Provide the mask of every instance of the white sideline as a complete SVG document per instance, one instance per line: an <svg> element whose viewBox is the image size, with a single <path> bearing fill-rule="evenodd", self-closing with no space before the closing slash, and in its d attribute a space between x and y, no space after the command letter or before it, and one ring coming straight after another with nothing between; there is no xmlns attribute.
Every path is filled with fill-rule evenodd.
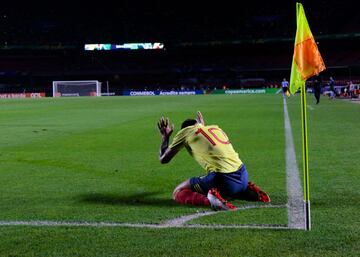
<svg viewBox="0 0 360 257"><path fill-rule="evenodd" d="M286 161L287 184L288 204L288 227L292 228L301 229L305 229L305 220L303 200L303 193L302 188L299 177L299 170L297 164L294 145L293 142L292 131L289 118L286 99L284 97L284 117L285 135L286 151L285 149Z"/></svg>
<svg viewBox="0 0 360 257"><path fill-rule="evenodd" d="M183 216L173 219L169 220L159 224L141 223L128 223L106 222L79 222L57 221L0 221L0 226L23 226L46 227L100 227L98 228L107 227L121 227L144 228L208 228L212 229L217 228L246 228L269 229L291 229L285 225L272 225L262 224L258 225L254 224L234 225L218 225L214 224L208 225L194 224L190 225L186 225L186 222L204 216L213 215L222 212L208 211L204 212ZM238 207L238 211L247 209L262 208L283 208L287 205L252 205L250 206L246 206Z"/></svg>
<svg viewBox="0 0 360 257"><path fill-rule="evenodd" d="M299 229L297 228L291 228L285 225L258 224L229 225L216 225L218 224L204 225L198 224L177 226L173 226L161 224L133 223L124 223L90 222L68 222L46 221L7 221L1 222L0 226L20 226L43 227L95 227L99 228L110 227L116 227L139 228L153 228L157 229L168 228L193 228L216 229L225 229L229 228L240 229L277 229L281 230L292 229Z"/></svg>

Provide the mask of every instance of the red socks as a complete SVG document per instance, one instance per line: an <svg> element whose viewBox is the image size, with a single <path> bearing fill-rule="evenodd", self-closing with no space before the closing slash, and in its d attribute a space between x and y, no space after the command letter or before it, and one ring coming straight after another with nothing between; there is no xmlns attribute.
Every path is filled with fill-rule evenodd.
<svg viewBox="0 0 360 257"><path fill-rule="evenodd" d="M178 203L182 204L199 205L206 206L210 206L210 203L207 197L206 196L199 193L193 191L189 189L184 189L175 193L175 201Z"/></svg>

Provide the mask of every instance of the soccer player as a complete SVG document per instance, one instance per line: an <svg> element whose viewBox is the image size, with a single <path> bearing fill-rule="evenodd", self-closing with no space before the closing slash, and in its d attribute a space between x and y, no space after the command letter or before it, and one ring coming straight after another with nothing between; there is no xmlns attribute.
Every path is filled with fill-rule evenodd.
<svg viewBox="0 0 360 257"><path fill-rule="evenodd" d="M254 201L270 202L270 197L257 186L253 183L248 181L248 173L244 164L240 159L233 147L224 131L216 125L208 125L206 126L201 112L197 112L197 119L186 119L181 125L181 129L175 136L171 144L169 146L169 140L175 126L170 123L168 118L161 117L158 123L158 127L161 135L160 160L162 164L168 163L182 148L186 148L192 157L207 171L207 175L188 179L178 185L173 192L173 198L177 203L186 204L210 206L215 210L234 210L237 208L226 200L232 198Z"/></svg>
<svg viewBox="0 0 360 257"><path fill-rule="evenodd" d="M287 78L283 78L282 84L283 96L286 97L284 96L288 96L290 95L289 91L288 87L289 89L289 84L287 80L285 79Z"/></svg>

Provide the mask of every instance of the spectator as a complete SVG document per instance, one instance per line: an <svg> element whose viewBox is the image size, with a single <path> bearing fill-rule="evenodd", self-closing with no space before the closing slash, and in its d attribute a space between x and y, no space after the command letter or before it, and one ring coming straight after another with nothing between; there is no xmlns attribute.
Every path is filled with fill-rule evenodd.
<svg viewBox="0 0 360 257"><path fill-rule="evenodd" d="M335 81L331 75L329 82L329 91L330 89L329 97L330 99L334 99L336 95L335 89L334 87L335 85Z"/></svg>
<svg viewBox="0 0 360 257"><path fill-rule="evenodd" d="M322 83L321 78L318 73L314 78L313 86L314 88L314 95L316 99L316 104L319 104L320 100L321 88L321 83Z"/></svg>
<svg viewBox="0 0 360 257"><path fill-rule="evenodd" d="M352 82L351 80L349 83L349 87L348 91L350 98L352 98L354 94L355 86Z"/></svg>

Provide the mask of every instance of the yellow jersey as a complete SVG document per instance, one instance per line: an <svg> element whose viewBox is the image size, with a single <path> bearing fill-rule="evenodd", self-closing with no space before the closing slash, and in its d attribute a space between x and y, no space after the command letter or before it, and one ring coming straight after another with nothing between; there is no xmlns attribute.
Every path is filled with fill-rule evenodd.
<svg viewBox="0 0 360 257"><path fill-rule="evenodd" d="M198 163L208 172L213 171L223 173L230 173L236 171L241 167L242 163L237 152L235 151L226 134L216 125L205 126L198 123L197 124L183 128L176 134L169 148L179 150L184 147L185 147Z"/></svg>

